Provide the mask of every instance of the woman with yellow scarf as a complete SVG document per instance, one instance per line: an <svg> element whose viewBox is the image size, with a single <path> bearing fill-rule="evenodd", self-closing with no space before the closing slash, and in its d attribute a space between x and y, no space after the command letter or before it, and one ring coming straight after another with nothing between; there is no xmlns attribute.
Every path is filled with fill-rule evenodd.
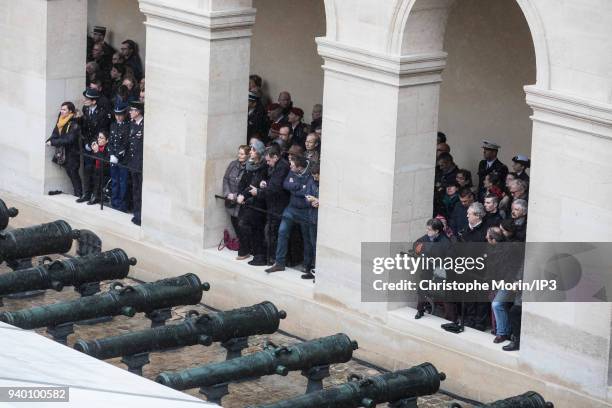
<svg viewBox="0 0 612 408"><path fill-rule="evenodd" d="M75 196L79 198L82 194L82 185L79 173L80 161L80 150L79 146L80 134L80 129L76 120L76 110L73 102L64 102L61 106L56 126L54 128L51 136L46 144L58 148L59 155L57 152L53 160L65 168L73 186ZM61 151L62 147L64 150L63 155Z"/></svg>

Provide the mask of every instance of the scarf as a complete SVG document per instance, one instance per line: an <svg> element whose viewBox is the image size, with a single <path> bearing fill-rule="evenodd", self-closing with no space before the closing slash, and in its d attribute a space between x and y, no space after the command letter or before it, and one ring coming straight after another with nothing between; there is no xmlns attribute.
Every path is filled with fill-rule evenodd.
<svg viewBox="0 0 612 408"><path fill-rule="evenodd" d="M69 114L62 118L61 115L58 119L57 124L58 131L61 136L62 132L62 131L65 125L73 118L74 114L72 113Z"/></svg>
<svg viewBox="0 0 612 408"><path fill-rule="evenodd" d="M265 163L264 160L260 160L260 161L256 163L249 159L246 164L246 170L252 172L259 170L264 164Z"/></svg>

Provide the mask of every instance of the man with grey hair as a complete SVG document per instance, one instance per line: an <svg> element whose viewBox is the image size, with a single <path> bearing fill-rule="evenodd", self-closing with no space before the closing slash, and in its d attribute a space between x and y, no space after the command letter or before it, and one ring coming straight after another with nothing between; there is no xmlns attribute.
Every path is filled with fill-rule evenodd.
<svg viewBox="0 0 612 408"><path fill-rule="evenodd" d="M526 228L527 220L528 204L526 200L522 199L517 199L512 202L511 209L511 215L515 229L515 239L521 242L525 242L526 238ZM516 181L522 181L521 179Z"/></svg>
<svg viewBox="0 0 612 408"><path fill-rule="evenodd" d="M486 229L483 220L486 214L485 207L480 203L477 202L470 205L467 212L468 227L461 233L460 231L460 240L464 242L486 242Z"/></svg>
<svg viewBox="0 0 612 408"><path fill-rule="evenodd" d="M513 200L521 199L527 201L528 201L528 182L520 179L516 179L510 183L508 187Z"/></svg>

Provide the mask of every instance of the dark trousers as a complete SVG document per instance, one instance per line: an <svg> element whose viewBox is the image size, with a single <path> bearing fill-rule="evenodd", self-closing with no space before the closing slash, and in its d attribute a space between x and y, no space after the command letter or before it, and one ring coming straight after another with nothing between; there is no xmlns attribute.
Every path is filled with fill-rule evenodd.
<svg viewBox="0 0 612 408"><path fill-rule="evenodd" d="M278 240L278 235L281 219L279 216L269 214L267 220L268 241L267 250L267 257L270 262L274 261L276 257L276 252Z"/></svg>
<svg viewBox="0 0 612 408"><path fill-rule="evenodd" d="M240 245L239 256L244 256L250 253L254 255L254 260L261 261L265 261L266 254L265 243L265 236L264 232L266 219L264 214L249 208L242 208L239 218L238 234Z"/></svg>
<svg viewBox="0 0 612 408"><path fill-rule="evenodd" d="M111 203L112 207L121 211L127 211L127 203L126 199L128 187L128 180L129 172L127 168L114 165L111 165L110 171L112 183L112 192Z"/></svg>
<svg viewBox="0 0 612 408"><path fill-rule="evenodd" d="M78 197L82 196L82 183L81 178L79 173L80 163L80 156L72 156L67 158L67 160L64 166L68 176L72 184L73 188L74 195Z"/></svg>
<svg viewBox="0 0 612 408"><path fill-rule="evenodd" d="M141 221L141 214L142 192L142 173L131 172L132 186L133 208L133 212L135 220L139 222Z"/></svg>
<svg viewBox="0 0 612 408"><path fill-rule="evenodd" d="M491 302L465 302L465 315L464 319L466 326L474 328L481 331L485 330L490 324L490 318Z"/></svg>
<svg viewBox="0 0 612 408"><path fill-rule="evenodd" d="M239 218L234 216L231 216L230 218L232 226L236 235L238 235L239 227Z"/></svg>
<svg viewBox="0 0 612 408"><path fill-rule="evenodd" d="M518 305L513 305L509 311L509 316L512 336L517 340L521 339L520 338L521 324L522 306Z"/></svg>
<svg viewBox="0 0 612 408"><path fill-rule="evenodd" d="M94 179L94 183L92 195L101 200L104 198L104 193L102 190L105 186L108 180L109 176L109 171L108 166L107 168L103 162L99 168L95 168Z"/></svg>
<svg viewBox="0 0 612 408"><path fill-rule="evenodd" d="M83 183L83 190L86 195L90 196L93 192L95 184L95 179L94 181L95 173L95 160L89 157L83 156L83 168L84 172ZM90 151L85 153L90 154Z"/></svg>

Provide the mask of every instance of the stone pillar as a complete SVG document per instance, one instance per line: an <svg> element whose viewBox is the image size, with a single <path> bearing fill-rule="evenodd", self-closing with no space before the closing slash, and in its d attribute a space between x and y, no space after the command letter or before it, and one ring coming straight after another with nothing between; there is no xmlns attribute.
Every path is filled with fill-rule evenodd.
<svg viewBox="0 0 612 408"><path fill-rule="evenodd" d="M72 194L72 187L63 169L50 162L55 148L46 147L44 141L49 137L56 121L62 101L72 101L78 106L85 83L87 0L25 0L0 2L0 36L3 40L0 50L0 110L3 120L3 130L0 134L0 184L2 188L26 196L35 196L47 191L59 189Z"/></svg>
<svg viewBox="0 0 612 408"><path fill-rule="evenodd" d="M527 102L534 110L533 123L532 159L529 208L528 242L612 242L612 232L608 226L612 224L612 212L609 205L612 200L612 125L612 105L581 99L561 93L530 86L526 88ZM611 310L609 303L529 303L523 305L523 316L520 353L521 363L530 366L535 376L548 378L602 399L607 397L609 371Z"/></svg>
<svg viewBox="0 0 612 408"><path fill-rule="evenodd" d="M226 166L236 155L238 145L245 143L251 28L254 23L255 10L250 7L250 0L227 0L171 2L159 0L140 0L140 9L146 16L147 43L146 58L145 140L144 152L142 225L146 239L190 251L216 246L228 222L223 203L213 196L222 192L222 180Z"/></svg>
<svg viewBox="0 0 612 408"><path fill-rule="evenodd" d="M360 262L362 242L410 241L424 234L425 221L431 216L432 208L439 91L442 71L445 65L446 54L438 53L404 56L395 56L367 52L326 39L318 39L319 52L325 61L323 157L321 173L321 205L319 212L316 294L320 300L340 303L347 307L377 313L388 305L360 304Z"/></svg>

